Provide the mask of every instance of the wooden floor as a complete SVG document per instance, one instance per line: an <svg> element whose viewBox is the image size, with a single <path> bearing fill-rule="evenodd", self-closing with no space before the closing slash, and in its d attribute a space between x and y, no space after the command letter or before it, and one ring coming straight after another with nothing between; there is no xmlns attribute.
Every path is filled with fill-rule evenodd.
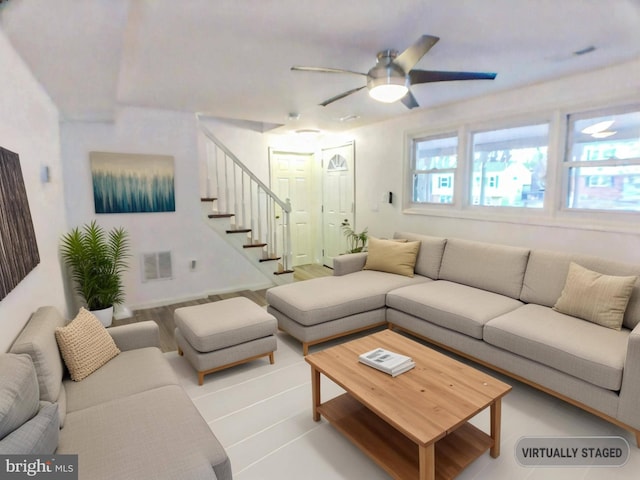
<svg viewBox="0 0 640 480"><path fill-rule="evenodd" d="M175 324L173 318L174 312L177 308L196 305L213 302L236 297L246 297L261 306L267 305L266 298L266 289L253 291L247 290L205 297L180 303L151 308L147 309L135 310L133 316L129 318L113 321L114 326L127 324L150 320L154 321L159 325L160 335L160 346L163 352L173 351L177 349L174 339ZM294 281L302 281L319 277L332 275L332 270L321 265L312 264L296 267L294 267Z"/></svg>

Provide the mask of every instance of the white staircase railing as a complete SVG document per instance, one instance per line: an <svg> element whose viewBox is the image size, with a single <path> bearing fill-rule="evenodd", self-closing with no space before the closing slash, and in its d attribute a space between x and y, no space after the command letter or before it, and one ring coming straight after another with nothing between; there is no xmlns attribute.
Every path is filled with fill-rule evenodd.
<svg viewBox="0 0 640 480"><path fill-rule="evenodd" d="M201 124L200 129L206 139L206 156L207 184L206 199L212 201L212 211L209 218L224 217L232 218L229 233L246 233L249 242L244 248L263 248L262 261L277 260L278 266L274 274L292 272L292 256L290 222L291 205L289 199L282 200L243 163L205 126Z"/></svg>

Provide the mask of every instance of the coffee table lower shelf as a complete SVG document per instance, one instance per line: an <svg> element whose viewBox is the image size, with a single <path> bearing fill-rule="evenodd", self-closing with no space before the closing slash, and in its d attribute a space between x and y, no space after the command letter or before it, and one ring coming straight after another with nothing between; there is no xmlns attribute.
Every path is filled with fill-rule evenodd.
<svg viewBox="0 0 640 480"><path fill-rule="evenodd" d="M418 447L415 443L375 414L347 393L346 393L318 406L318 412L328 420L333 426L371 458L392 477L399 480L420 478L419 466ZM469 423L466 423L437 442L435 448L435 479L453 479L468 465L492 447L493 441L491 437Z"/></svg>

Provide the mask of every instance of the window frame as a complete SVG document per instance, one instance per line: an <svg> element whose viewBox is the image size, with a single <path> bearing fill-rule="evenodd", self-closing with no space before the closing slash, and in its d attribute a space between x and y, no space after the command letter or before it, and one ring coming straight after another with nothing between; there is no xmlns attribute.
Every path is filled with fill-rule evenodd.
<svg viewBox="0 0 640 480"><path fill-rule="evenodd" d="M474 173L474 135L488 132L546 125L547 129L546 156L546 166L547 186L549 181L550 163L549 159L552 146L552 140L553 120L548 116L533 116L525 119L521 118L515 120L511 119L479 125L469 129L466 155L468 184L466 195L467 208L477 210L486 210L502 216L517 215L533 216L542 215L549 211L550 200L548 193L550 187L546 186L542 206L536 207L501 205L482 205L473 203ZM496 174L494 181L495 187L487 184L486 188L498 188L500 180Z"/></svg>
<svg viewBox="0 0 640 480"><path fill-rule="evenodd" d="M490 117L455 120L440 124L431 129L424 126L404 130L402 173L402 213L406 215L431 216L452 219L506 223L524 226L533 225L560 228L568 228L632 234L638 234L640 230L639 212L627 211L606 211L565 209L563 204L566 197L566 185L563 178L564 160L568 142L568 115L584 114L614 111L631 111L640 107L636 96L625 96L588 104L572 103L522 112L505 113ZM471 132L514 127L548 123L547 178L543 208L481 206L473 204L470 195L472 183ZM411 202L412 188L412 171L411 167L412 139L451 135L458 131L458 152L455 195L453 204L420 204ZM430 117L425 116L421 122L428 124Z"/></svg>
<svg viewBox="0 0 640 480"><path fill-rule="evenodd" d="M570 160L573 148L574 130L573 126L575 122L590 118L636 112L640 112L640 103L628 103L623 105L603 107L595 109L565 112L563 116L565 132L565 142L562 155L558 162L558 177L560 181L559 198L559 213L565 216L572 216L576 218L588 217L592 219L598 219L604 223L619 222L627 222L632 219L639 220L640 210L625 210L581 208L568 206L571 170L575 168L636 165L640 166L640 157L633 159L574 161Z"/></svg>
<svg viewBox="0 0 640 480"><path fill-rule="evenodd" d="M438 133L428 134L422 132L408 135L406 144L409 151L409 162L404 163L407 168L405 176L406 182L405 207L420 209L431 208L440 209L452 208L456 206L458 202L460 188L459 184L460 160L460 133L459 129L447 129ZM426 170L417 170L416 148L417 142L443 139L456 138L456 167L452 168L434 168ZM425 174L429 175L438 174L448 174L451 178L453 184L452 201L449 203L431 202L418 202L414 201L414 176L418 174Z"/></svg>

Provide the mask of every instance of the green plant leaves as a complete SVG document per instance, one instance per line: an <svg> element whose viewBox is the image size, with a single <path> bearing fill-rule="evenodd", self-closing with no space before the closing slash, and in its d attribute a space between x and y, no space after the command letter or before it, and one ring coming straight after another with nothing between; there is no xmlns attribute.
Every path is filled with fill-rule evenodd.
<svg viewBox="0 0 640 480"><path fill-rule="evenodd" d="M112 229L108 234L94 221L80 228L76 227L62 237L61 242L61 255L71 274L77 293L84 299L89 310L98 310L122 303L124 299L124 291L122 281L122 275L128 268L127 258L130 246L127 232L122 228Z"/></svg>

